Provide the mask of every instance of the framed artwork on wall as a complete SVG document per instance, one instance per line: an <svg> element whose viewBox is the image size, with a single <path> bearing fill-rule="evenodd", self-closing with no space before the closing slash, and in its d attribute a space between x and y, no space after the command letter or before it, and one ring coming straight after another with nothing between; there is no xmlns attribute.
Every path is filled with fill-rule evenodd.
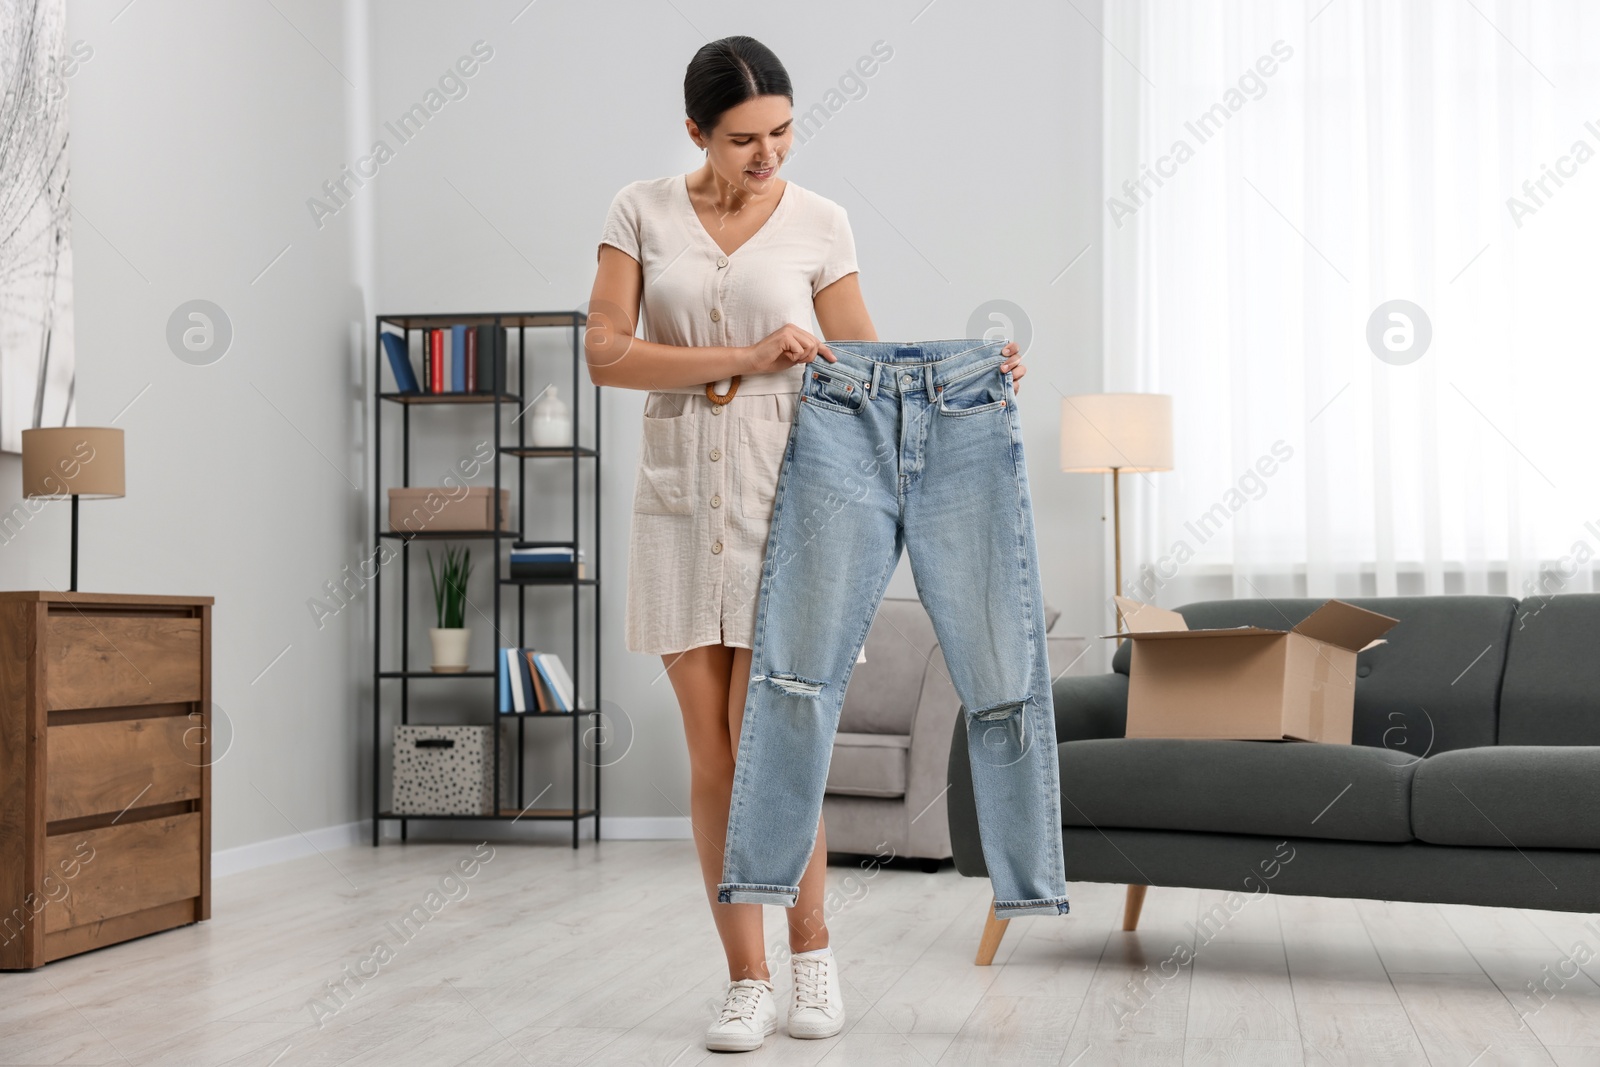
<svg viewBox="0 0 1600 1067"><path fill-rule="evenodd" d="M66 84L84 56L65 43L65 0L0 0L0 145L0 341L0 451L20 452L23 429L72 425L75 421L75 360Z"/></svg>

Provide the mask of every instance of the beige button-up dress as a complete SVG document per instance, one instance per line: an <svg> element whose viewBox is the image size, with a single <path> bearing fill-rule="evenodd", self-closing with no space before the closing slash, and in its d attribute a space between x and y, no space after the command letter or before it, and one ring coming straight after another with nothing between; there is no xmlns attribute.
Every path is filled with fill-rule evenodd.
<svg viewBox="0 0 1600 1067"><path fill-rule="evenodd" d="M632 652L665 655L712 643L751 648L762 567L777 480L797 404L804 366L797 364L781 372L743 377L733 401L719 408L706 397L703 385L649 392L645 399L631 522L626 599L626 647ZM825 286L858 269L847 212L832 201L788 181L768 221L730 255L723 252L694 211L684 175L632 182L618 193L610 206L600 243L618 247L641 264L644 283L640 313L641 336L647 341L682 346L740 346L753 344L789 322L818 334L812 300ZM726 393L729 379L713 384L718 393Z"/></svg>

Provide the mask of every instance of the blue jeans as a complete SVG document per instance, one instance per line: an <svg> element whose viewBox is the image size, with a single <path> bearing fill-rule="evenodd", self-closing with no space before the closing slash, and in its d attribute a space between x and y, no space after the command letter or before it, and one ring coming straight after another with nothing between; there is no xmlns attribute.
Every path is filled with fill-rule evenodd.
<svg viewBox="0 0 1600 1067"><path fill-rule="evenodd" d="M919 598L928 612L965 715L978 822L999 918L1068 911L1062 845L1060 787L1041 587L1020 422L1010 372L1001 372L1003 342L969 338L915 342L828 341L837 363L819 357L807 365L777 484L759 590L749 686L736 757L720 902L793 905L815 842L829 762L848 680L903 547L908 552Z"/></svg>

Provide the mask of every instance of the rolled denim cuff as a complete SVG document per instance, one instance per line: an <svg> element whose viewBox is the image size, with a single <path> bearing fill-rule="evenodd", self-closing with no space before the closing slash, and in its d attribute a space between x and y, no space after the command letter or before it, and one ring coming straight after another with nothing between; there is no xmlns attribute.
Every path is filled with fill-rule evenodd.
<svg viewBox="0 0 1600 1067"><path fill-rule="evenodd" d="M996 901L992 907L996 918L1005 919L1028 915L1049 915L1066 914L1070 911L1069 900L1065 897L1037 900L1011 901L1006 902Z"/></svg>
<svg viewBox="0 0 1600 1067"><path fill-rule="evenodd" d="M799 887L761 884L721 883L718 888L718 902L723 903L747 903L770 904L786 907L795 907Z"/></svg>

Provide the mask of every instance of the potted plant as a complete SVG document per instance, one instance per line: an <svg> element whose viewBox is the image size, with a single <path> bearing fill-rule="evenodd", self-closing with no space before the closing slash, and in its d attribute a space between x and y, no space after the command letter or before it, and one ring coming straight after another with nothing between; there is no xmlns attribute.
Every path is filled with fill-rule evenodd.
<svg viewBox="0 0 1600 1067"><path fill-rule="evenodd" d="M471 569L469 548L447 545L441 571L436 571L432 552L427 553L432 581L438 626L429 630L433 654L432 671L439 673L461 673L467 671L470 630L463 626L467 583Z"/></svg>

